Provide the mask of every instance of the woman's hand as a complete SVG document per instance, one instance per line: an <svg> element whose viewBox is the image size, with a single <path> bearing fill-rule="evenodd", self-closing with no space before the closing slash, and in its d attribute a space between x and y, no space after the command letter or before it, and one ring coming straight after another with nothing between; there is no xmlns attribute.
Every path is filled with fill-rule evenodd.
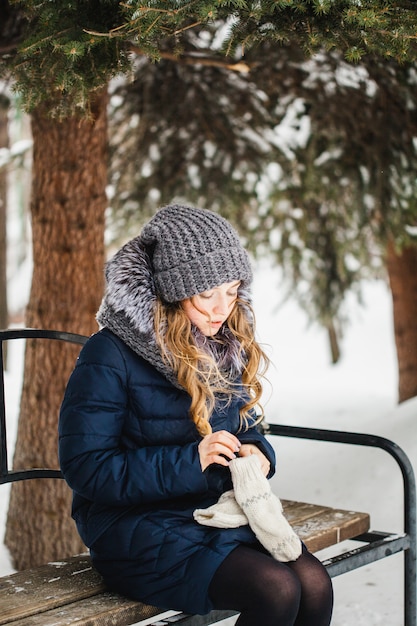
<svg viewBox="0 0 417 626"><path fill-rule="evenodd" d="M241 457L249 456L253 454L256 454L260 460L261 464L261 468L264 475L267 476L270 470L270 463L267 458L256 445L252 444L242 444L238 455Z"/></svg>
<svg viewBox="0 0 417 626"><path fill-rule="evenodd" d="M234 435L224 430L221 430L205 436L199 444L198 448L201 466L203 471L211 464L216 463L227 467L230 460L236 458L236 454L241 450L241 443Z"/></svg>

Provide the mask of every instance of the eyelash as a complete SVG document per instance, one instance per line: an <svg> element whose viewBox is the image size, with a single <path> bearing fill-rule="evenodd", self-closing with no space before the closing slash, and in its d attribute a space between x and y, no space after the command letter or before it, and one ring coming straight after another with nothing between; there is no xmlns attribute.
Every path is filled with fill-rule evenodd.
<svg viewBox="0 0 417 626"><path fill-rule="evenodd" d="M203 299L208 299L212 298L213 294L207 294L209 295L201 294L200 293L200 297ZM232 298L237 298L238 293L237 291L232 293L227 293L226 295Z"/></svg>

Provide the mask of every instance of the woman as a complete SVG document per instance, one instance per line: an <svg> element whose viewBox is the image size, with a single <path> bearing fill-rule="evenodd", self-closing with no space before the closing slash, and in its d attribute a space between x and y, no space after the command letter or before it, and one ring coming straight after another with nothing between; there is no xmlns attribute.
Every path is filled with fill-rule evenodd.
<svg viewBox="0 0 417 626"><path fill-rule="evenodd" d="M213 212L173 204L158 211L138 236L121 248L106 266L107 289L97 317L101 330L87 341L70 378L60 414L59 450L62 472L74 493L72 513L83 541L89 547L93 563L110 588L135 599L167 609L203 614L214 608L239 610L238 625L324 626L330 623L333 590L325 568L305 548L297 560L282 564L265 550L248 524L235 528L206 527L193 519L194 510L212 506L232 485L229 463L237 457L257 456L264 476L273 476L275 459L273 449L255 426L262 389L260 379L266 359L255 338L249 290L252 277L248 256L231 224Z"/></svg>

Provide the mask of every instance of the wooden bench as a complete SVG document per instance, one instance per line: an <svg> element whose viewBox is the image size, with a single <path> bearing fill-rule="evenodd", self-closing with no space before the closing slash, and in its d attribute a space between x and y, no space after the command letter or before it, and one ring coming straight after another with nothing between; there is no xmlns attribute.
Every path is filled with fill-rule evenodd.
<svg viewBox="0 0 417 626"><path fill-rule="evenodd" d="M25 626L125 626L138 623L145 625L160 626L176 623L182 626L204 626L216 623L235 614L235 611L214 611L205 616L189 615L173 611L166 611L124 598L107 590L100 576L92 566L88 554L82 554L0 578L0 625ZM337 576L395 553L404 552L404 626L416 626L416 488L412 466L406 455L395 443L380 437L355 433L276 425L264 425L266 436L291 437L381 448L394 457L400 468L404 483L404 533L370 531L370 519L367 513L342 510L314 504L289 501L283 502L287 518L312 552L344 542L340 554L323 561L331 576ZM43 338L84 344L86 337L57 331L24 329L0 331L0 377L0 484L21 480L44 477L62 478L59 470L36 468L9 471L7 458L3 365L3 342L11 339L24 338ZM354 548L348 539L356 541Z"/></svg>

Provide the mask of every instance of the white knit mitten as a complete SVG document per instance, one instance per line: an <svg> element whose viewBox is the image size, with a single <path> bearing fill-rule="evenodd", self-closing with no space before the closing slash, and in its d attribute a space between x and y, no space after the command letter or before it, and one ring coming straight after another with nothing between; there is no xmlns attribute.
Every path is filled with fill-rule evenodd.
<svg viewBox="0 0 417 626"><path fill-rule="evenodd" d="M217 503L205 509L196 509L193 514L195 520L203 525L221 528L233 528L246 525L248 524L248 519L236 501L233 490L229 490L221 495Z"/></svg>
<svg viewBox="0 0 417 626"><path fill-rule="evenodd" d="M281 502L277 496L272 493L269 482L262 472L259 458L255 454L245 457L239 457L231 461L229 465L231 472L235 498L245 514L251 527L259 541L275 559L283 562L294 561L300 556L302 548L300 540L284 516Z"/></svg>

